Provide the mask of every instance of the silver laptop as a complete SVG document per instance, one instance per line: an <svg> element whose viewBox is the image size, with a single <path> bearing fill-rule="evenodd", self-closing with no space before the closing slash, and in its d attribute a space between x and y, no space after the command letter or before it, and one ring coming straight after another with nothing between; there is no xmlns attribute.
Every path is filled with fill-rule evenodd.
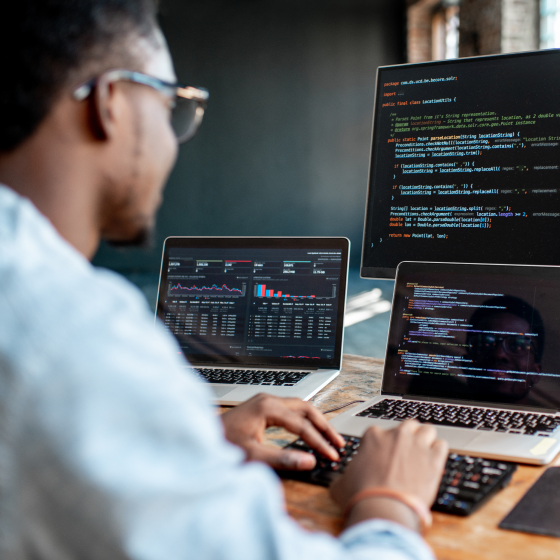
<svg viewBox="0 0 560 560"><path fill-rule="evenodd" d="M307 400L339 374L342 362L343 326L348 268L349 240L345 238L303 237L169 237L164 244L156 314L177 338L182 353L203 379L210 383L220 404L235 405L261 392Z"/></svg>
<svg viewBox="0 0 560 560"><path fill-rule="evenodd" d="M332 420L333 425L343 434L361 436L369 425L392 428L405 418L412 417L436 425L439 436L447 440L452 451L477 456L535 464L548 464L560 450L560 355L558 343L560 335L560 267L411 262L402 262L397 271L381 395L349 410Z"/></svg>

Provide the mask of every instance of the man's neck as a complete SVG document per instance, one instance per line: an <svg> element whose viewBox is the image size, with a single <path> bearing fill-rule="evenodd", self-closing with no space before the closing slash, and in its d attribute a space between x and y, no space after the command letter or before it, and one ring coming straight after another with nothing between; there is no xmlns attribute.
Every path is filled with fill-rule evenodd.
<svg viewBox="0 0 560 560"><path fill-rule="evenodd" d="M95 184L97 172L85 163L91 160L85 152L88 148L72 141L61 134L53 138L52 125L49 130L41 130L51 123L44 123L29 139L9 153L0 153L0 181L31 201L43 215L47 217L60 234L65 239L87 258L91 259L96 252L100 239L98 213L98 190Z"/></svg>

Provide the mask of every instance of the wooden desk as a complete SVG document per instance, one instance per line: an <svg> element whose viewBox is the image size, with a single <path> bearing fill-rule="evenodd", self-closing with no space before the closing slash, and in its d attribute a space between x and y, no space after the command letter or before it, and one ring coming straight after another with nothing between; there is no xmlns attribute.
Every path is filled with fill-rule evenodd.
<svg viewBox="0 0 560 560"><path fill-rule="evenodd" d="M438 559L443 560L540 560L560 558L560 539L497 529L497 525L542 473L546 467L519 466L509 486L502 490L477 512L466 518L434 512L434 525L426 536ZM358 399L367 399L379 394L383 361L350 355L345 355L341 375L311 400L320 410L327 410L343 403ZM295 481L283 481L289 514L310 530L322 530L337 535L342 529L341 512L329 497L327 489L309 484ZM295 439L282 430L272 429L267 432L270 444L282 445ZM560 455L553 464L560 465ZM338 412L329 414L334 417Z"/></svg>

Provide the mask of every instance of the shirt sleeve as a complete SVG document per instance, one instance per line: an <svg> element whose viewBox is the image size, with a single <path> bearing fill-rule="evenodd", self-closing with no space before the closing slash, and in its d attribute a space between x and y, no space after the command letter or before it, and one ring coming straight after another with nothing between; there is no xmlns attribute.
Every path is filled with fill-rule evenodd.
<svg viewBox="0 0 560 560"><path fill-rule="evenodd" d="M19 480L17 501L21 545L29 557L92 560L122 559L145 560L219 559L268 560L330 559L427 560L434 557L420 537L393 523L378 520L364 522L345 531L338 539L324 533L312 533L303 529L285 513L281 485L272 470L262 464L245 462L242 451L225 440L220 422L211 405L211 392L188 369L173 338L151 318L138 296L102 277L100 287L81 290L92 301L64 323L43 333L42 345L29 345L30 356L26 363L26 385L20 397L22 420L14 446Z"/></svg>

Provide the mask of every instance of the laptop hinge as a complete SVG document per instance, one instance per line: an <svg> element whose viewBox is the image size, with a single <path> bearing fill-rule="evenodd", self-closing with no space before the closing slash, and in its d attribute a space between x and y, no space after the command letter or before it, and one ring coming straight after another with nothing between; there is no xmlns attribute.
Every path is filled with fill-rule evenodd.
<svg viewBox="0 0 560 560"><path fill-rule="evenodd" d="M408 395L404 394L403 398L410 400L447 403L456 405L460 405L480 407L488 407L501 409L525 411L528 412L536 412L554 414L559 411L555 409L540 407L523 406L506 403L499 403L453 399L427 397L415 395Z"/></svg>
<svg viewBox="0 0 560 560"><path fill-rule="evenodd" d="M289 370L299 371L303 370L310 371L316 371L321 369L317 367L301 366L300 367L294 366L272 365L270 364L264 365L246 364L234 363L236 364L213 363L212 364L206 363L197 363L189 362L188 367L213 369L211 368L220 368L255 369L266 369ZM328 369L334 369L333 367Z"/></svg>
<svg viewBox="0 0 560 560"><path fill-rule="evenodd" d="M269 366L246 366L252 368L259 367L275 369L290 370L294 370L298 371L302 370L315 371L316 371L320 368L316 367L300 366L301 367L293 366L280 366L282 365L273 366L267 365Z"/></svg>

